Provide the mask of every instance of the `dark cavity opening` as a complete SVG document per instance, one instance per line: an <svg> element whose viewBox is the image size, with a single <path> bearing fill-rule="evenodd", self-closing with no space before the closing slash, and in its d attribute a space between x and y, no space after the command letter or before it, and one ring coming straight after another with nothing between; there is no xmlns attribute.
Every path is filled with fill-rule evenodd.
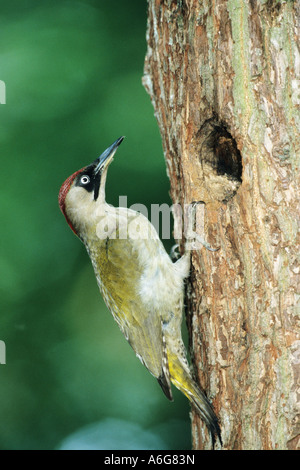
<svg viewBox="0 0 300 470"><path fill-rule="evenodd" d="M225 125L219 121L215 116L205 122L199 131L198 135L199 149L199 155L203 172L203 180L205 187L208 192L210 200L218 200L224 202L229 201L235 194L242 182L242 157L235 140L227 129Z"/></svg>
<svg viewBox="0 0 300 470"><path fill-rule="evenodd" d="M206 149L205 155L202 154L207 163L211 163L211 165L216 171L217 175L225 175L240 182L242 181L242 159L240 151L238 150L236 142L226 128L216 125L204 142Z"/></svg>

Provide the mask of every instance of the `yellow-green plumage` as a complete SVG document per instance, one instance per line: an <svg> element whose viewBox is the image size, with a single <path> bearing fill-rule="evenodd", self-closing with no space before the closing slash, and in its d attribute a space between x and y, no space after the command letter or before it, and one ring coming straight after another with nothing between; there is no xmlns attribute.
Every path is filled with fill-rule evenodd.
<svg viewBox="0 0 300 470"><path fill-rule="evenodd" d="M99 196L95 199L93 192L85 189L79 180L85 172L84 168L75 179L67 193L63 185L61 192L64 191L63 210L68 222L85 245L93 265L98 285L105 301L114 318L140 360L157 379L168 398L172 399L171 382L185 394L197 409L209 428L214 443L216 434L221 439L218 421L209 402L192 378L187 360L181 334L184 293L184 280L189 274L190 257L188 252L174 264L166 252L153 225L142 215L127 208L114 208L105 202L105 189L106 169L102 172Z"/></svg>
<svg viewBox="0 0 300 470"><path fill-rule="evenodd" d="M164 376L168 382L168 371L164 369L164 358L167 350L164 351L164 337L168 338L167 324L172 324L180 330L183 301L183 280L187 272L182 273L180 269L174 269L173 264L166 252L154 229L146 218L133 212L123 208L116 209L109 206L105 216L115 223L111 223L114 228L105 239L106 233L100 229L106 226L105 220L96 223L98 234L96 238L90 237L85 241L95 272L99 287L106 303L125 336L138 356L151 373L156 377ZM147 229L147 239L131 238L132 224L136 227L140 224ZM164 308L172 300L172 312ZM120 239L120 230L125 239ZM121 228L125 224L125 231ZM180 341L182 336L177 336Z"/></svg>

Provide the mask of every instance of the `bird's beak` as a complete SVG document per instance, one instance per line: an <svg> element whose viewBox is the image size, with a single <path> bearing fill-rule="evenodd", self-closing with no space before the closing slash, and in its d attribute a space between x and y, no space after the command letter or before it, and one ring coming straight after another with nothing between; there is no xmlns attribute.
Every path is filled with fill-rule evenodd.
<svg viewBox="0 0 300 470"><path fill-rule="evenodd" d="M123 136L119 138L116 141L102 153L96 161L97 165L94 171L95 174L97 174L105 168L110 164L116 151L117 151L118 146L120 145L124 138L124 136Z"/></svg>

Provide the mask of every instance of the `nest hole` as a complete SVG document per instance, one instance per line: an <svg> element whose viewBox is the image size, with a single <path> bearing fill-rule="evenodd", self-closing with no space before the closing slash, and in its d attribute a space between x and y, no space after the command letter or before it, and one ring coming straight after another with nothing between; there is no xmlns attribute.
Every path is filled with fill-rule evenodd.
<svg viewBox="0 0 300 470"><path fill-rule="evenodd" d="M238 148L235 140L228 131L225 126L215 121L209 120L202 127L200 131L200 141L201 143L200 158L202 166L205 185L209 192L212 198L220 201L225 202L235 195L236 191L242 182L242 156Z"/></svg>
<svg viewBox="0 0 300 470"><path fill-rule="evenodd" d="M240 151L238 150L236 142L227 130L219 126L216 126L205 141L206 148L205 157L207 162L211 163L212 168L216 171L218 175L225 175L242 183L242 159Z"/></svg>

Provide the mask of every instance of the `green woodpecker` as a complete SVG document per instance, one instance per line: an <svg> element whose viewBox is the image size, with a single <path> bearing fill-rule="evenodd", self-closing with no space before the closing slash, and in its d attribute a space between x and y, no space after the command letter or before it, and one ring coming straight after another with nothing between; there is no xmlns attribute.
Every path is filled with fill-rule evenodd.
<svg viewBox="0 0 300 470"><path fill-rule="evenodd" d="M59 193L59 205L70 227L85 245L93 266L99 288L108 308L139 359L157 380L168 399L172 400L171 382L191 401L208 427L214 444L216 435L222 442L218 420L207 398L193 379L186 357L186 353L181 334L181 327L184 302L184 279L189 275L190 265L190 253L186 252L180 259L173 263L166 251L153 225L142 214L123 207L116 208L105 202L105 186L108 167L124 137L120 137L91 164L77 171L64 182Z"/></svg>

